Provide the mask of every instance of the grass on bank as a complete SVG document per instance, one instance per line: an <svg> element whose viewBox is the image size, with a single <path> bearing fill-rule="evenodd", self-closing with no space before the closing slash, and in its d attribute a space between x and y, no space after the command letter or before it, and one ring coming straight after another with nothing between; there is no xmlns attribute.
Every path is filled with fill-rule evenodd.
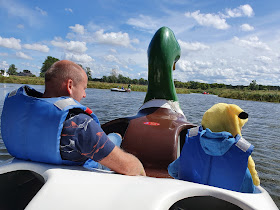
<svg viewBox="0 0 280 210"><path fill-rule="evenodd" d="M11 83L22 84L39 85L44 85L44 78L38 77L19 76L13 76L5 77L0 75L0 83Z"/></svg>
<svg viewBox="0 0 280 210"><path fill-rule="evenodd" d="M280 103L280 91L250 90L238 90L232 89L216 88L204 90L196 89L176 88L176 93L180 94L201 93L205 91L211 94L216 95L220 97L236 99L245 100ZM0 76L0 83L12 83L23 84L40 85L44 85L44 78L38 77L14 76L6 77ZM89 81L88 88L105 89L110 89L118 86L121 87L127 88L127 84L111 83L99 82ZM147 85L132 85L132 91L147 92Z"/></svg>

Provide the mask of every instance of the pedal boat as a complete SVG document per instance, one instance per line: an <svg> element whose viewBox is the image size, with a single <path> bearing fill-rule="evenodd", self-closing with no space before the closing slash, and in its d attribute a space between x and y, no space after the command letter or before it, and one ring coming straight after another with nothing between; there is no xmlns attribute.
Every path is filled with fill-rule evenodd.
<svg viewBox="0 0 280 210"><path fill-rule="evenodd" d="M260 186L256 188L257 193L242 193L215 187L173 179L168 175L167 166L179 156L188 129L196 126L188 122L179 105L172 76L172 70L180 56L180 48L172 31L168 28L162 27L155 34L148 49L149 69L149 87L143 105L135 116L116 119L101 125L105 133L118 132L124 137L121 147L139 158L145 167L147 177L139 176L129 176L117 174L113 172L95 169L89 170L79 166L52 165L43 163L12 159L0 164L0 209L7 209L46 210L52 209L69 210L80 209L87 210L92 209L151 210L205 209L212 210L224 209L231 210L262 210L266 209L273 210L278 209L270 196L265 189Z"/></svg>

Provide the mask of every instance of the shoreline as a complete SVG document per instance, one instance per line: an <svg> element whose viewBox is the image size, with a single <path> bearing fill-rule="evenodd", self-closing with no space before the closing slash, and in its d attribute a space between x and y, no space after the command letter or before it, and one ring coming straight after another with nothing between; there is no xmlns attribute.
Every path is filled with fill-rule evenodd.
<svg viewBox="0 0 280 210"><path fill-rule="evenodd" d="M244 100L256 101L265 102L280 103L280 91L262 90L241 90L221 88L212 88L204 90L200 89L196 89L176 88L177 94L181 94L200 93L206 92L212 95L216 95L219 97L235 99ZM40 85L44 85L44 78L38 77L32 77L14 76L6 77L0 76L0 83L10 83L21 84ZM107 83L103 82L89 81L88 84L88 88L103 89L109 89L114 88L118 86L120 87L122 86L126 88L129 84L115 83ZM132 84L131 90L139 92L147 92L147 85L140 85Z"/></svg>

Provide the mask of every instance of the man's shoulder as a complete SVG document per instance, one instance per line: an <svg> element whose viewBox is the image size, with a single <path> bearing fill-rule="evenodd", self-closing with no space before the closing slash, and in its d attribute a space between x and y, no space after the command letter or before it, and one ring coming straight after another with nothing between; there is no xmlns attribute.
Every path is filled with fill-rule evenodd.
<svg viewBox="0 0 280 210"><path fill-rule="evenodd" d="M64 123L64 127L70 127L68 126L73 124L77 125L75 128L80 128L82 124L86 124L87 126L91 127L91 129L95 128L96 129L100 127L98 123L90 116L88 114L82 113L78 113L80 114L70 115L72 114L68 115ZM72 127L74 128L73 126L69 126Z"/></svg>
<svg viewBox="0 0 280 210"><path fill-rule="evenodd" d="M88 119L92 119L92 117L84 112L83 110L75 109L74 110L70 110L66 119L67 120L81 120Z"/></svg>

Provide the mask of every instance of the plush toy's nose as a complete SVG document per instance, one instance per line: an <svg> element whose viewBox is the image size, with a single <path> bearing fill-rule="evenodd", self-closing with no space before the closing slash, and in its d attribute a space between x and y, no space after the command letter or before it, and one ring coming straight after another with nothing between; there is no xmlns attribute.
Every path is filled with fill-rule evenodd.
<svg viewBox="0 0 280 210"><path fill-rule="evenodd" d="M241 119L247 119L248 117L248 113L244 112L242 112L237 116Z"/></svg>

